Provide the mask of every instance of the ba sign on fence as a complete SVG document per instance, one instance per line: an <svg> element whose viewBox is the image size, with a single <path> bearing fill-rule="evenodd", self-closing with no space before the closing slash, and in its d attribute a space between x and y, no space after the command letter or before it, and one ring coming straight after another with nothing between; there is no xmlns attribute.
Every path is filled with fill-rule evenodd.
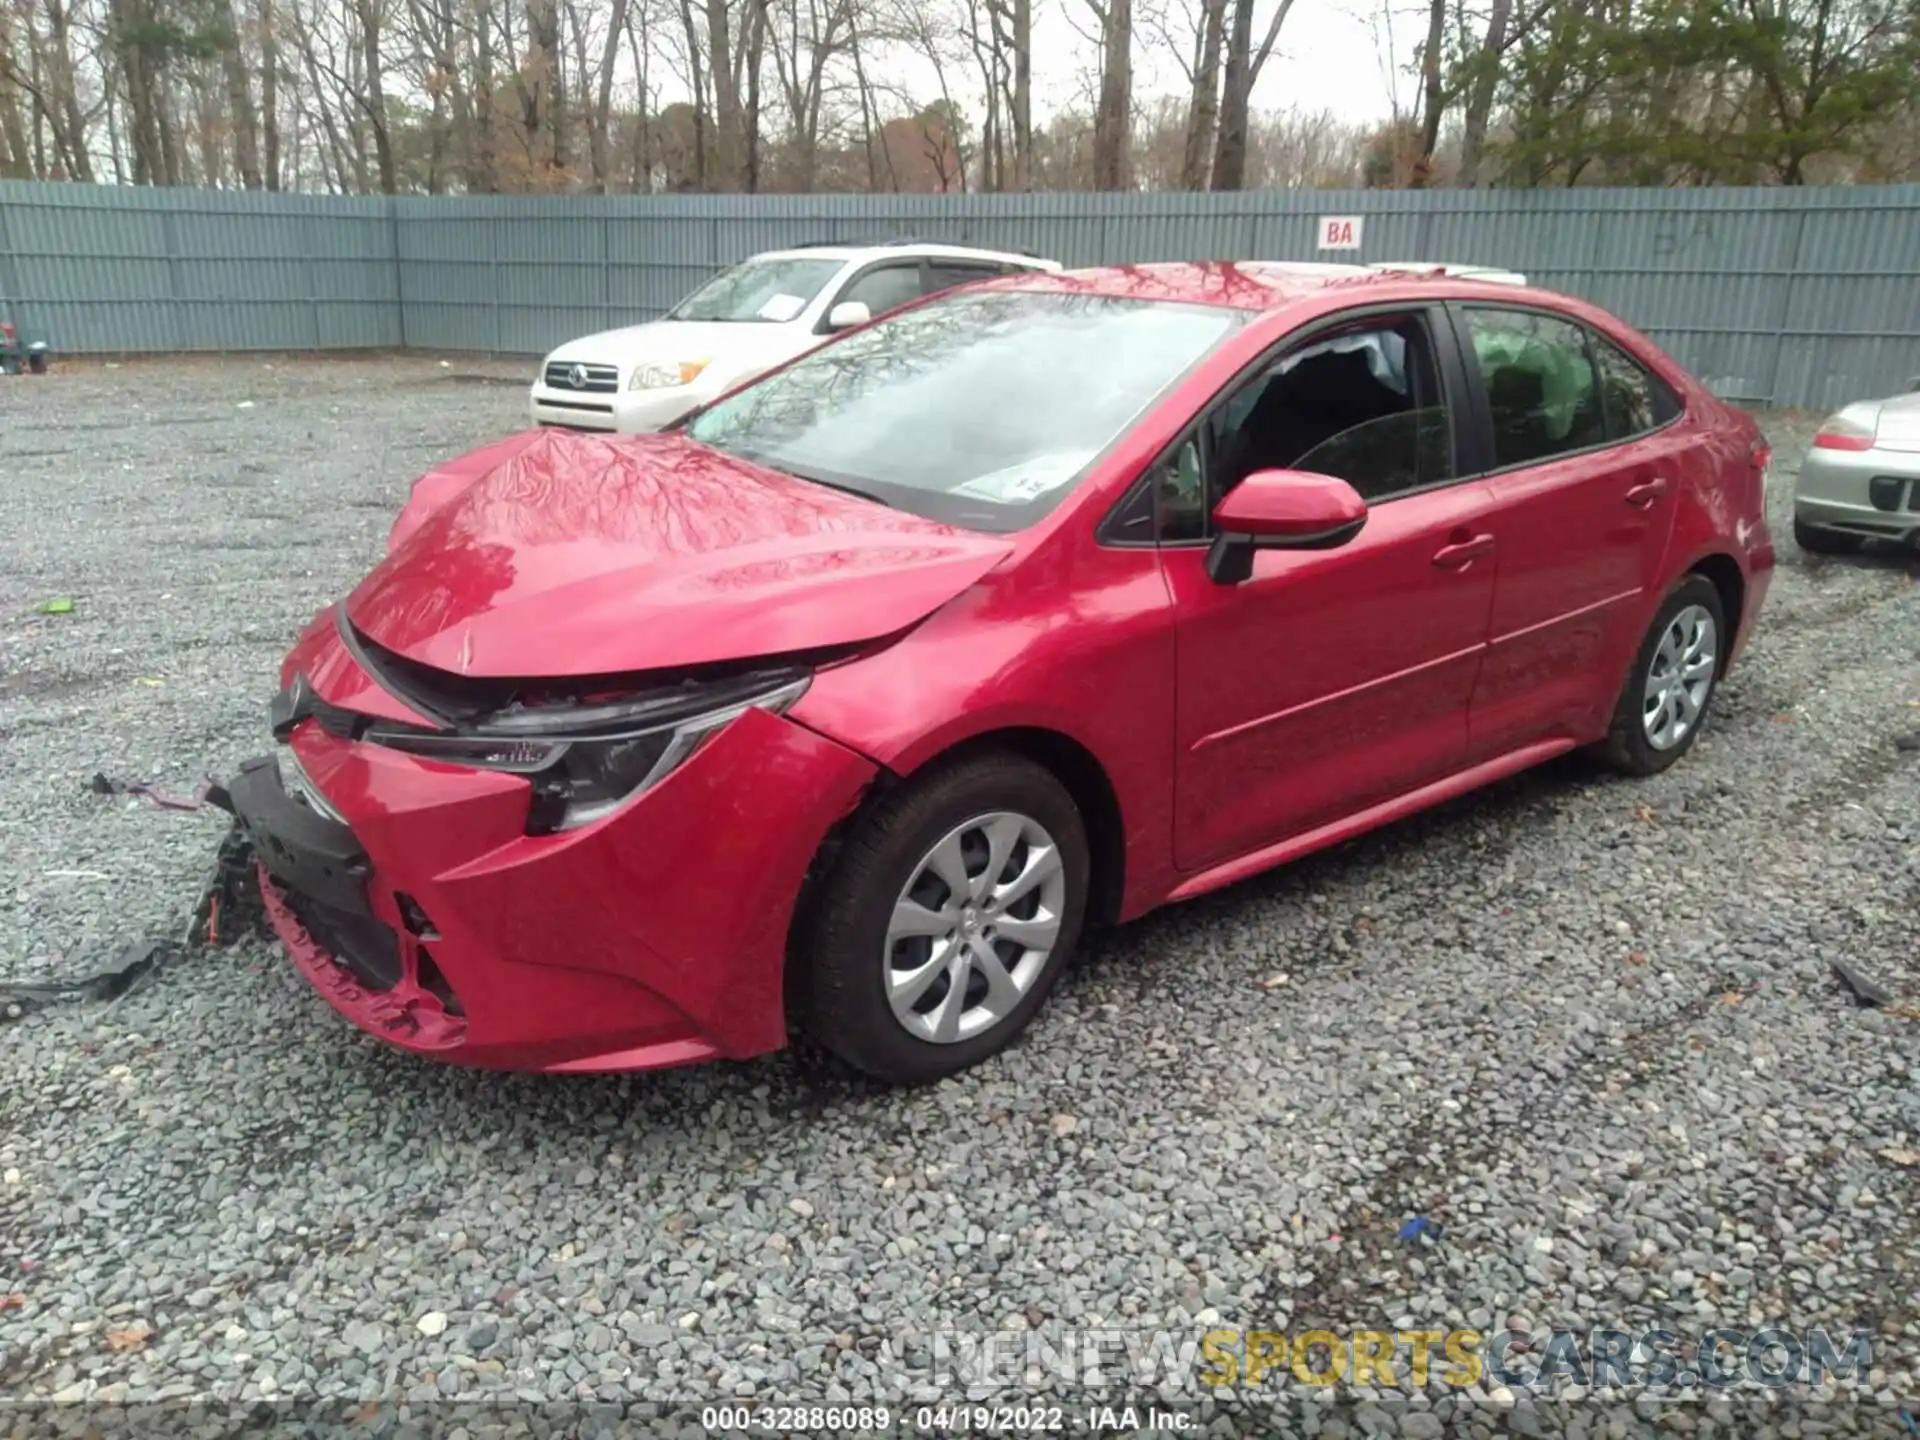
<svg viewBox="0 0 1920 1440"><path fill-rule="evenodd" d="M1324 250L1359 250L1362 244L1363 216L1323 216L1319 218L1317 248Z"/></svg>

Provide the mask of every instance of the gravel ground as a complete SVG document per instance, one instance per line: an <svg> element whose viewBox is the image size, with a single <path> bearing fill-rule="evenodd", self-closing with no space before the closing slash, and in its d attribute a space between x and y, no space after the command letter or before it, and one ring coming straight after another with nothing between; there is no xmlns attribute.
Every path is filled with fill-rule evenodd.
<svg viewBox="0 0 1920 1440"><path fill-rule="evenodd" d="M267 945L198 955L113 1006L59 1006L0 1029L0 1394L109 1401L182 1395L867 1400L958 1398L923 1370L935 1331L1258 1328L1547 1325L1865 1327L1876 1334L1878 1399L1913 1403L1920 1350L1919 1021L1853 1007L1827 967L1844 957L1920 999L1920 757L1893 742L1920 729L1920 563L1908 556L1810 562L1791 545L1782 485L1773 519L1783 561L1755 642L1692 757L1658 780L1630 783L1563 762L1281 872L1151 918L1099 943L1013 1053L928 1092L887 1093L790 1056L645 1077L538 1079L449 1070L381 1048L340 1022ZM42 382L0 380L0 875L0 974L83 975L120 940L176 931L219 832L214 820L86 794L95 770L184 788L264 747L264 706L295 628L368 568L409 482L431 462L514 428L522 392L462 362L243 360L71 368ZM1444 1414L1362 1412L1328 1421L1433 1434ZM1788 477L1812 427L1782 416L1768 421ZM1415 1213L1444 1222L1442 1244L1398 1246L1394 1231ZM1569 1433L1610 1423L1589 1407Z"/></svg>

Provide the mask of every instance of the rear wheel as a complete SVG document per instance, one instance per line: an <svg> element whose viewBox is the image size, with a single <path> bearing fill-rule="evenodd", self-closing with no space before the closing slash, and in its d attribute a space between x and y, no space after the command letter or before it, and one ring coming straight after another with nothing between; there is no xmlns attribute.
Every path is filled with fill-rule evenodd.
<svg viewBox="0 0 1920 1440"><path fill-rule="evenodd" d="M1619 698L1609 735L1597 750L1602 758L1625 773L1646 776L1666 770L1691 748L1705 722L1718 677L1725 646L1730 642L1718 589L1705 576L1689 575L1665 600L1650 625Z"/></svg>
<svg viewBox="0 0 1920 1440"><path fill-rule="evenodd" d="M1864 537L1811 524L1796 517L1793 524L1795 542L1802 551L1815 554L1850 554L1859 552L1864 544Z"/></svg>
<svg viewBox="0 0 1920 1440"><path fill-rule="evenodd" d="M1082 818L1065 788L1045 768L1011 754L984 754L943 767L885 797L855 825L802 933L795 996L804 1029L818 1042L861 1070L900 1084L931 1081L970 1067L1013 1042L1039 1008L1077 943L1086 904L1090 862Z"/></svg>

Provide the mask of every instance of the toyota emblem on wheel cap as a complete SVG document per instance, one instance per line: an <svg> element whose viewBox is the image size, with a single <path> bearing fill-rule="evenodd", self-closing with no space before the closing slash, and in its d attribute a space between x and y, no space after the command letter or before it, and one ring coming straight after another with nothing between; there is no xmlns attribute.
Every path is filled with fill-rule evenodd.
<svg viewBox="0 0 1920 1440"><path fill-rule="evenodd" d="M580 363L574 363L567 372L567 377L570 385L576 389L583 389L587 386L588 374L586 367Z"/></svg>

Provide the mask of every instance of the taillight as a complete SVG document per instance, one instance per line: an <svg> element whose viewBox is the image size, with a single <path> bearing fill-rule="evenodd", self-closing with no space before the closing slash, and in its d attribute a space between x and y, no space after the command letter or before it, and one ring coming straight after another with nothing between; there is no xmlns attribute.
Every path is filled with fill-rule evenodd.
<svg viewBox="0 0 1920 1440"><path fill-rule="evenodd" d="M1877 429L1877 417L1868 420L1851 411L1844 410L1830 417L1824 422L1812 443L1815 448L1852 452L1863 452L1873 448Z"/></svg>

